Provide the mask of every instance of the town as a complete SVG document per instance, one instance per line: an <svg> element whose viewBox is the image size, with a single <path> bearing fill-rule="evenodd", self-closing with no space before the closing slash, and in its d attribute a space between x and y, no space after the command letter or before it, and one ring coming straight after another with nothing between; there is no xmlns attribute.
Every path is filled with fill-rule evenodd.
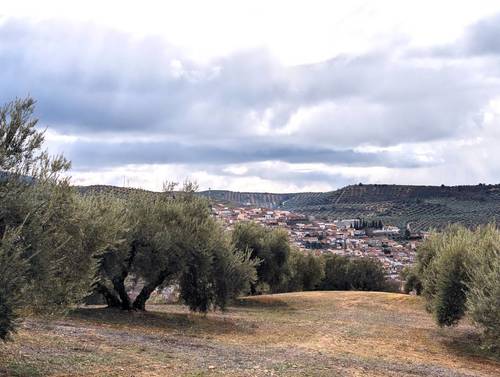
<svg viewBox="0 0 500 377"><path fill-rule="evenodd" d="M253 221L268 227L281 227L287 230L294 245L304 252L311 252L317 255L330 253L348 257L371 258L379 260L383 267L388 278L396 280L400 279L400 273L404 267L413 264L415 260L417 246L424 235L420 234L402 235L399 227L381 224L377 227L363 226L360 219L341 219L332 221L318 220L313 217L282 210L246 206L242 207L231 207L215 202L212 206L212 215L221 220L229 230L236 223L242 221Z"/></svg>

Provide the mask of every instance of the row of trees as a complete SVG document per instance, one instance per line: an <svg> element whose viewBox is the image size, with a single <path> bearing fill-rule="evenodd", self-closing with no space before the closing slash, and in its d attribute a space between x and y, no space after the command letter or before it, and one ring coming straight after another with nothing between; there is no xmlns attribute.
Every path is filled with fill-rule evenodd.
<svg viewBox="0 0 500 377"><path fill-rule="evenodd" d="M459 225L450 226L440 233L433 233L421 246L417 255L417 264L404 272L405 288L407 292L414 290L425 298L427 310L433 314L437 323L441 326L451 326L456 324L467 314L478 327L482 330L485 346L497 352L500 352L500 231L494 224L471 230Z"/></svg>
<svg viewBox="0 0 500 377"><path fill-rule="evenodd" d="M363 229L371 228L372 229L381 229L383 228L383 224L382 220L374 220L368 221L365 219L357 219L354 224L354 228L358 230Z"/></svg>
<svg viewBox="0 0 500 377"><path fill-rule="evenodd" d="M257 268L257 280L251 286L251 293L272 292L284 292L308 290L385 290L389 288L387 284L382 266L378 261L366 258L355 259L336 255L328 255L316 256L310 253L304 253L290 246L287 233L282 229L272 229L266 228L256 223L246 222L237 224L232 235L235 245L242 250L249 250L252 258L256 258L261 261Z"/></svg>
<svg viewBox="0 0 500 377"><path fill-rule="evenodd" d="M211 308L224 308L230 298L245 290L255 281L258 258L251 259L250 253L235 246L230 236L210 215L208 203L194 194L195 186L188 184L174 195L170 186L162 196L138 192L126 198L117 198L103 195L81 197L74 191L65 175L71 164L62 156L50 157L43 149L44 134L36 128L37 120L33 117L34 101L30 99L15 100L0 110L0 339L7 339L16 326L21 312L57 313L81 301L92 291L102 294L109 306L125 309L144 310L146 301L155 289L175 282L180 285L182 299L192 310L205 312ZM142 288L137 297L132 297L126 287L129 280L138 281Z"/></svg>

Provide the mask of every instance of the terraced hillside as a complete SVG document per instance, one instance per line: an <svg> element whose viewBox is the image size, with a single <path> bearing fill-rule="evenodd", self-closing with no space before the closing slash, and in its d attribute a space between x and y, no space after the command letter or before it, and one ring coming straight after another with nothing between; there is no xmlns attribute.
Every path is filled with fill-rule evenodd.
<svg viewBox="0 0 500 377"><path fill-rule="evenodd" d="M332 192L275 194L267 193L235 192L223 190L202 191L199 194L207 197L214 201L235 205L249 205L284 209L325 219L358 218L382 220L384 223L404 227L409 223L413 231L442 227L449 223L461 223L467 226L473 226L494 221L500 222L500 185L450 186L367 185L351 185ZM94 192L114 192L124 195L134 189L109 186L89 186L77 188L83 193Z"/></svg>
<svg viewBox="0 0 500 377"><path fill-rule="evenodd" d="M384 223L405 227L409 222L413 230L424 230L432 227L440 228L449 223L459 222L467 226L473 226L493 221L500 222L500 185L450 186L418 186L396 185L354 185L330 192L286 194L238 193L227 191L211 191L210 197L216 200L226 201L242 205L247 203L274 208L279 208L327 219L352 218L381 219ZM201 194L208 196L207 191Z"/></svg>
<svg viewBox="0 0 500 377"><path fill-rule="evenodd" d="M156 192L139 189L126 187L122 187L107 185L91 185L89 186L76 186L77 191L82 195L101 194L111 194L115 195L119 197L125 197L130 194L136 192L145 192L150 193L153 195L160 195L160 192Z"/></svg>
<svg viewBox="0 0 500 377"><path fill-rule="evenodd" d="M200 192L200 194L209 198L215 201L232 203L240 205L259 206L267 208L276 208L282 205L286 201L298 194L284 194L262 193L240 192L236 192L224 190L210 190Z"/></svg>
<svg viewBox="0 0 500 377"><path fill-rule="evenodd" d="M360 217L368 219L380 219L388 224L392 224L403 227L409 222L413 230L427 229L431 227L439 228L449 223L459 222L467 226L472 226L500 220L500 185L452 186L412 186L390 185L358 185L345 187L329 193L298 194L283 203L282 208L291 210L324 218L353 218Z"/></svg>
<svg viewBox="0 0 500 377"><path fill-rule="evenodd" d="M225 190L209 190L199 192L199 194L219 203L225 203L229 205L248 206L258 206L268 208L276 208L282 205L282 203L298 194L284 194L262 193L236 192ZM121 196L125 196L133 192L140 191L145 191L133 188L121 187L105 185L94 185L90 186L77 186L77 190L82 194L101 193L112 193ZM160 195L159 192L146 191L148 192L153 194Z"/></svg>

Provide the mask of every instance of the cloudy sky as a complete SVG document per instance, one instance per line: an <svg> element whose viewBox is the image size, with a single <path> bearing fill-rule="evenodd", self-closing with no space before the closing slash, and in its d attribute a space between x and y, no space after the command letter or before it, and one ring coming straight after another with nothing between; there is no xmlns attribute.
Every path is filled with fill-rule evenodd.
<svg viewBox="0 0 500 377"><path fill-rule="evenodd" d="M64 154L73 161L72 175L74 184L115 184L159 190L163 181L197 180L201 188L281 192L330 190L352 183L451 184L500 183L500 1L313 1L115 1L1 1L0 8L0 103L28 95L35 97L41 126L46 127L49 151Z"/></svg>

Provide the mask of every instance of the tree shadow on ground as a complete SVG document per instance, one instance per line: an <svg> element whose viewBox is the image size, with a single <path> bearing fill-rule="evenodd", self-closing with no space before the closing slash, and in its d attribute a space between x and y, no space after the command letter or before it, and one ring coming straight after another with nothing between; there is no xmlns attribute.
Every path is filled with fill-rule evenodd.
<svg viewBox="0 0 500 377"><path fill-rule="evenodd" d="M500 362L500 355L482 347L482 341L480 333L476 330L470 329L461 329L454 328L450 329L439 329L438 332L439 341L447 348L449 352L461 357L474 358L478 358L484 361L485 359L489 362L498 366L498 362Z"/></svg>
<svg viewBox="0 0 500 377"><path fill-rule="evenodd" d="M202 333L207 334L223 334L236 332L245 333L253 333L255 326L241 319L235 320L227 316L220 312L208 313L207 315L192 313L177 313L162 311L129 311L112 308L102 307L83 307L73 310L68 316L69 319L83 321L98 325L106 325L131 328L170 331L181 331L187 334L191 333L196 334Z"/></svg>

